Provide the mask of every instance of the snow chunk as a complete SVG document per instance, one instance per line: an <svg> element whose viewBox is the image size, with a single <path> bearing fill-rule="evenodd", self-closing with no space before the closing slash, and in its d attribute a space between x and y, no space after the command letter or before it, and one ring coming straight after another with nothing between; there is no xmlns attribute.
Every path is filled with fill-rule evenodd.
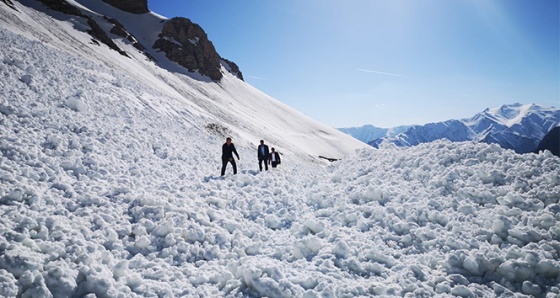
<svg viewBox="0 0 560 298"><path fill-rule="evenodd" d="M87 112L88 108L86 104L86 97L83 92L77 92L77 93L73 95L66 98L65 102L64 102L67 107L77 112L83 113Z"/></svg>

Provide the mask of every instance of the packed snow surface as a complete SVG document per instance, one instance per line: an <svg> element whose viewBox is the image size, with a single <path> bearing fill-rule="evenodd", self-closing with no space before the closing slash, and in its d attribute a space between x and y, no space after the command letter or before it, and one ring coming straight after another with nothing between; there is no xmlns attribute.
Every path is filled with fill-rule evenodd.
<svg viewBox="0 0 560 298"><path fill-rule="evenodd" d="M0 297L355 297L360 296L557 297L560 293L560 159L548 153L520 155L495 145L438 141L409 148L363 148L330 165L314 162L304 155L304 149L319 151L301 135L282 135L287 144L280 167L259 173L255 149L258 140L247 140L244 136L257 136L259 131L248 128L234 140L241 157L238 175L219 176L222 136L206 128L204 109L197 111L130 76L2 29L0 35L0 200ZM269 125L282 133L285 125L275 118ZM283 114L300 122L299 115ZM282 149L282 143L265 141Z"/></svg>

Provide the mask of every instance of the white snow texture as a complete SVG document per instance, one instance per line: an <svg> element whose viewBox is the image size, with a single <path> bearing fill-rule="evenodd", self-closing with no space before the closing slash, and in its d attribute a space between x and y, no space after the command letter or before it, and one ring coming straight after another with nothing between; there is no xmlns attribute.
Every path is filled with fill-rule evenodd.
<svg viewBox="0 0 560 298"><path fill-rule="evenodd" d="M373 149L303 116L226 73L222 83L207 82L163 70L148 62L127 58L96 45L88 45L121 63L113 64L81 56L46 37L44 42L5 24L9 8L1 3L0 36L0 293L2 297L430 297L558 297L560 293L560 159L547 152L521 155L494 145L440 141L403 149L393 148ZM238 173L219 177L221 146L226 135L232 134L240 156ZM280 167L259 172L255 149L260 138L283 153ZM321 154L343 159L327 165L316 157ZM32 14L29 8L15 3L21 14ZM200 107L213 98L212 112ZM250 123L266 120L266 126Z"/></svg>

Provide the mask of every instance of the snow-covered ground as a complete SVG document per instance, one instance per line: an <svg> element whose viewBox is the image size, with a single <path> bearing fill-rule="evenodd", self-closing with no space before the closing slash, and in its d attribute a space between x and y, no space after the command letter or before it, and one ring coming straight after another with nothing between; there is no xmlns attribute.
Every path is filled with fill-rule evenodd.
<svg viewBox="0 0 560 298"><path fill-rule="evenodd" d="M141 66L136 76L57 48L47 42L25 38L2 27L0 31L0 278L0 297L356 297L360 296L411 297L555 297L560 296L560 159L548 153L520 155L493 145L439 141L407 149L385 148L377 150L351 142L335 133L228 76L221 85L184 78L174 78L177 89L145 84L149 73ZM241 156L238 175L219 176L223 129L232 134ZM281 115L267 118L267 130L250 122L263 119L239 103L231 105L234 93L243 98L251 96L283 109ZM284 153L280 167L259 173L255 147L261 134L267 143ZM227 121L220 122L215 110L209 111L175 95L191 90L194 101L215 98L218 111L227 111L236 105L236 113L223 115ZM329 165L313 158L324 150L329 154L352 153ZM180 90L181 79L191 84ZM261 109L268 116L274 109ZM153 74L173 78L154 70Z"/></svg>

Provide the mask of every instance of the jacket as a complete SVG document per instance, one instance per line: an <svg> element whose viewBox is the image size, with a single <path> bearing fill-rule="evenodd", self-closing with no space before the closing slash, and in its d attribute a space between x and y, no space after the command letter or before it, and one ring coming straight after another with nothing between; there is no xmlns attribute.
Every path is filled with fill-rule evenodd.
<svg viewBox="0 0 560 298"><path fill-rule="evenodd" d="M276 152L271 153L269 159L272 163L272 158L274 154L275 163L276 162L278 164L282 163L281 162L280 154L279 153L275 151Z"/></svg>
<svg viewBox="0 0 560 298"><path fill-rule="evenodd" d="M266 145L259 145L257 149L257 156L259 160L266 160L268 159L270 154L269 149L270 148ZM261 148L262 147L264 147L264 156L261 149Z"/></svg>
<svg viewBox="0 0 560 298"><path fill-rule="evenodd" d="M239 160L239 156L233 143L232 143L228 146L227 142L226 144L225 142L222 147L222 159L224 160L228 160L231 158L233 158L233 154L235 154Z"/></svg>

